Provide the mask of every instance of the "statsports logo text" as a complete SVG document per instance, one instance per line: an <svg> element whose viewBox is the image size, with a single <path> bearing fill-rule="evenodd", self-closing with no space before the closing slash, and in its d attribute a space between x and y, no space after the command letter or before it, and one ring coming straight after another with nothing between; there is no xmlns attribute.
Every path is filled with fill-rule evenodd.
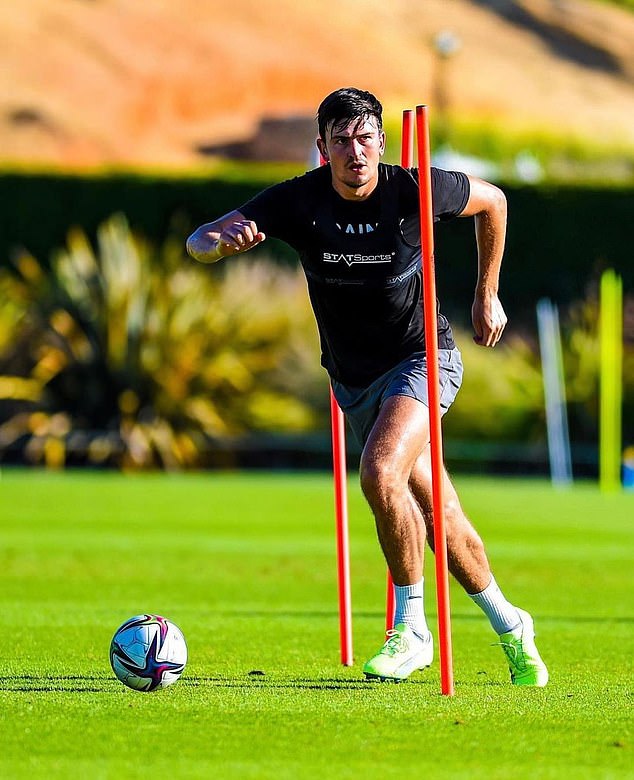
<svg viewBox="0 0 634 780"><path fill-rule="evenodd" d="M362 255L364 254L348 254L323 252L322 257L323 261L331 263L345 262L349 266L358 263L388 263L392 261L394 254Z"/></svg>

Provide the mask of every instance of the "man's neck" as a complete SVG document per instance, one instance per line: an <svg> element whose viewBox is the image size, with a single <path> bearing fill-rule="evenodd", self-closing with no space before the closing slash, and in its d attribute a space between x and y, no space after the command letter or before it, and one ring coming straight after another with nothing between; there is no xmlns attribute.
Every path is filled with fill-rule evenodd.
<svg viewBox="0 0 634 780"><path fill-rule="evenodd" d="M345 200L352 202L361 202L368 199L376 189L378 185L378 173L376 178L357 188L350 187L339 181L332 180L332 186L339 196Z"/></svg>

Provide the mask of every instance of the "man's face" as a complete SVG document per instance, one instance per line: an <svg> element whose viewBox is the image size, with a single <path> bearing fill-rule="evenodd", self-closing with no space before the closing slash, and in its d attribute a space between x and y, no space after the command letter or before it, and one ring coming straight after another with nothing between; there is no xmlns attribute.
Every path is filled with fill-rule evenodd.
<svg viewBox="0 0 634 780"><path fill-rule="evenodd" d="M385 147L385 134L378 129L377 121L373 116L364 120L355 120L344 126L332 124L326 128L326 140L318 139L318 146L323 157L330 162L333 186L340 195L347 199L364 199L375 189L378 179L378 164Z"/></svg>

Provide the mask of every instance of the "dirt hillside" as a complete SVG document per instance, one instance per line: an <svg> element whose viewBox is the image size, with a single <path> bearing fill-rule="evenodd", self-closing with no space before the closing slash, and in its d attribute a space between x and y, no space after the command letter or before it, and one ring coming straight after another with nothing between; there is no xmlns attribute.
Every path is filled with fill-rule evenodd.
<svg viewBox="0 0 634 780"><path fill-rule="evenodd" d="M634 15L601 2L574 0L350 0L327 4L313 0L114 0L11 0L0 5L0 162L36 161L61 165L142 164L177 167L200 163L215 147L250 137L262 117L311 116L322 97L336 87L351 84L375 90L389 111L420 102L435 103L440 83L451 108L469 115L490 117L513 126L547 126L580 135L622 139L634 145ZM442 65L433 45L439 34L449 31L457 49Z"/></svg>

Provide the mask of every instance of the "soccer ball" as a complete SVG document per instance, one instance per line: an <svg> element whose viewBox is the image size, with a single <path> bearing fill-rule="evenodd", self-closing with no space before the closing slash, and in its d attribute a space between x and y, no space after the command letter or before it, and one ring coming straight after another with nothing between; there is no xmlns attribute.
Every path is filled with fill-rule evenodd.
<svg viewBox="0 0 634 780"><path fill-rule="evenodd" d="M111 642L109 655L112 668L118 679L127 686L136 690L147 692L166 687L177 681L185 668L187 657L187 647L182 633L176 625L164 617L152 614L143 614L128 619L116 631Z"/></svg>

